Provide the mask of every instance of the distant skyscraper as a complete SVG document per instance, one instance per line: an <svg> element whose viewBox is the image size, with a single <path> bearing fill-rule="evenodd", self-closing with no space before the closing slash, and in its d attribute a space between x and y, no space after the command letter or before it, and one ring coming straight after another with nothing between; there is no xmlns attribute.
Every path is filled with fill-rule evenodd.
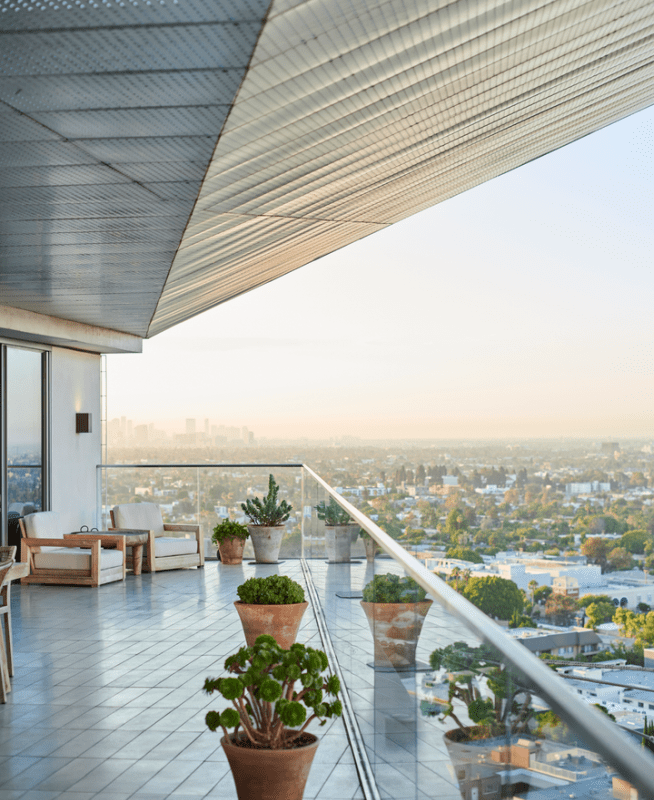
<svg viewBox="0 0 654 800"><path fill-rule="evenodd" d="M196 430L196 420L188 418L186 420L186 434L195 434Z"/></svg>

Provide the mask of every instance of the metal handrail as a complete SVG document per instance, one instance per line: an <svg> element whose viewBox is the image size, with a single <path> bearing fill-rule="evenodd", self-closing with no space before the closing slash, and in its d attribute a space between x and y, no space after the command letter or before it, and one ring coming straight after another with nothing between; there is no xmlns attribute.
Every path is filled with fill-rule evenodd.
<svg viewBox="0 0 654 800"><path fill-rule="evenodd" d="M454 616L460 620L477 636L498 650L506 661L517 670L537 695L546 701L559 716L574 727L586 744L592 746L604 760L648 797L654 792L654 760L631 741L617 732L615 724L604 714L588 706L566 685L565 681L523 646L505 633L503 629L447 584L431 572L378 526L331 487L310 468L304 464L304 470L314 480L423 588Z"/></svg>
<svg viewBox="0 0 654 800"><path fill-rule="evenodd" d="M477 636L498 650L506 661L521 674L521 682L550 705L557 715L574 727L586 744L592 746L598 754L620 774L648 797L654 796L654 760L631 741L617 731L617 726L604 714L590 707L568 688L564 680L523 646L505 633L503 629L447 584L436 576L364 514L338 493L307 465L295 463L257 464L249 463L233 464L202 464L172 463L168 464L98 465L98 477L108 468L133 469L172 468L300 468L309 476L355 520L402 568L444 608L463 623Z"/></svg>

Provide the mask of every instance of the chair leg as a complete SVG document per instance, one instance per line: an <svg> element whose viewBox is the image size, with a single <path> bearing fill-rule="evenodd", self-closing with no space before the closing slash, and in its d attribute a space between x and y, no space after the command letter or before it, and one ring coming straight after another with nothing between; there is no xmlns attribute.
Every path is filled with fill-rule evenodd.
<svg viewBox="0 0 654 800"><path fill-rule="evenodd" d="M11 611L11 583L6 583L2 590L2 599L6 610L4 613L4 625L5 643L8 667L10 677L14 675L13 655L12 634Z"/></svg>
<svg viewBox="0 0 654 800"><path fill-rule="evenodd" d="M8 666L6 656L3 637L0 635L0 703L6 703L8 694L11 689Z"/></svg>

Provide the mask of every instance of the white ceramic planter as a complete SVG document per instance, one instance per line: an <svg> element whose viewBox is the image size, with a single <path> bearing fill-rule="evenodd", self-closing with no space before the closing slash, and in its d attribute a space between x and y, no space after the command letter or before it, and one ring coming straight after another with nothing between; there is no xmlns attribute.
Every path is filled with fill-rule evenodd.
<svg viewBox="0 0 654 800"><path fill-rule="evenodd" d="M358 532L358 526L347 525L325 526L325 548L327 560L331 562L337 563L350 562L351 556L352 528L356 527Z"/></svg>
<svg viewBox="0 0 654 800"><path fill-rule="evenodd" d="M283 535L285 529L283 526L273 527L247 525L248 529L253 546L255 555L255 561L259 563L277 563Z"/></svg>

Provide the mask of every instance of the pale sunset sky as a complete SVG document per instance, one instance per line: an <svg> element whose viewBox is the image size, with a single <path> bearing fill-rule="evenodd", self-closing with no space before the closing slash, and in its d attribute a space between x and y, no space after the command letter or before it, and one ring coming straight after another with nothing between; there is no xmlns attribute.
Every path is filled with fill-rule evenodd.
<svg viewBox="0 0 654 800"><path fill-rule="evenodd" d="M654 437L652 303L654 247L654 108L649 109L375 234L144 342L144 354L108 356L108 419L120 416L181 432L185 417L210 418L212 424L247 426L258 436L323 438L346 435L368 438L556 437Z"/></svg>

